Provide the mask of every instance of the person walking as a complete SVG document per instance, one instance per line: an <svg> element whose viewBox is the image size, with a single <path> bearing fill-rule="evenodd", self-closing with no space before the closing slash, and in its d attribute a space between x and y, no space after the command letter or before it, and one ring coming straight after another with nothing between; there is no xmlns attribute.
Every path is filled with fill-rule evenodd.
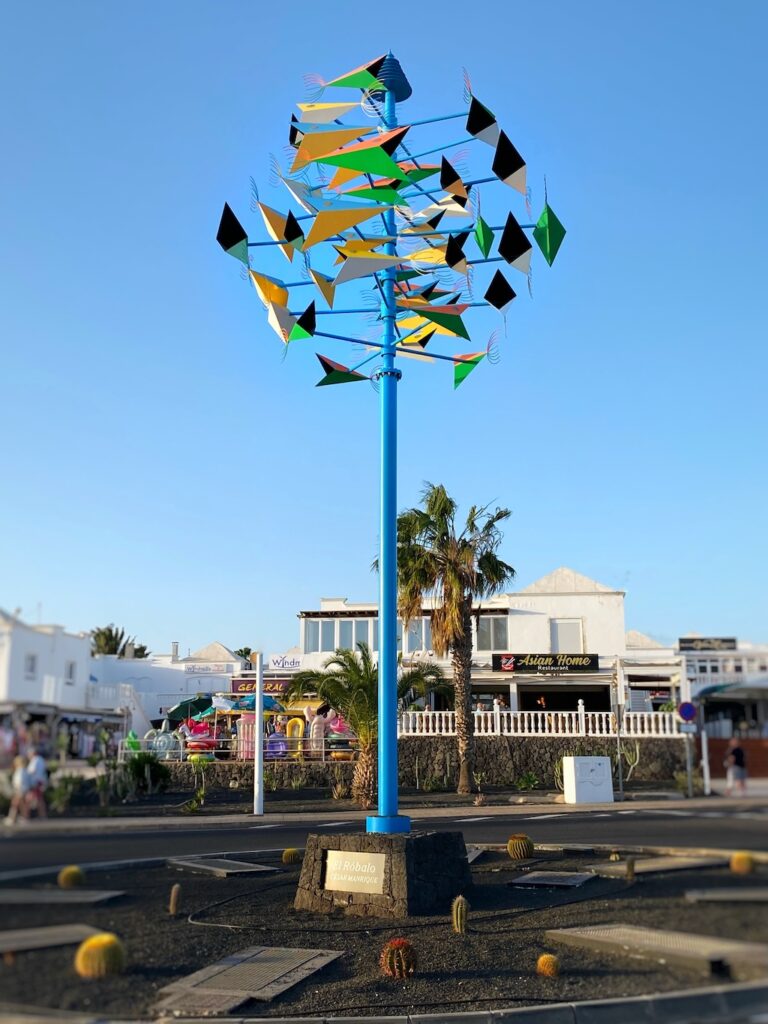
<svg viewBox="0 0 768 1024"><path fill-rule="evenodd" d="M733 737L729 740L726 757L724 761L727 778L726 793L730 796L735 791L737 795L746 796L746 781L747 777L746 754L737 737Z"/></svg>
<svg viewBox="0 0 768 1024"><path fill-rule="evenodd" d="M30 797L30 802L37 811L38 817L43 819L47 818L47 810L45 796L48 780L48 773L45 761L37 748L30 748L27 770L31 782Z"/></svg>
<svg viewBox="0 0 768 1024"><path fill-rule="evenodd" d="M20 812L23 820L27 820L29 815L28 798L31 787L31 780L27 769L25 756L17 755L14 759L12 781L12 795L9 813L5 820L5 824L14 826Z"/></svg>

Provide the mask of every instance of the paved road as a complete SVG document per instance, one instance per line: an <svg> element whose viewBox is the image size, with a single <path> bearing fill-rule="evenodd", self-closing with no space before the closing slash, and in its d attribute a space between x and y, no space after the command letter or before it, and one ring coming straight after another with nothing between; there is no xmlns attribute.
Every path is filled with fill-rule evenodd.
<svg viewBox="0 0 768 1024"><path fill-rule="evenodd" d="M415 829L461 829L468 843L504 842L512 831L526 831L536 842L586 844L595 843L752 849L768 851L768 806L749 810L724 808L718 811L670 809L659 810L623 809L578 812L532 810L530 814L479 816L412 817ZM190 823L189 828L106 831L102 833L35 834L33 825L0 838L0 872L61 864L184 855L194 853L279 849L289 846L302 846L308 832L359 831L365 827L362 821L339 821L318 815L317 821L291 824L234 824Z"/></svg>

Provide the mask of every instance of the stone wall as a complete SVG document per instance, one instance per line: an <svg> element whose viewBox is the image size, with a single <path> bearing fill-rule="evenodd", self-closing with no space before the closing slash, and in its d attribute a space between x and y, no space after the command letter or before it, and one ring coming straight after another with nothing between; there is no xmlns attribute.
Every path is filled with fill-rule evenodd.
<svg viewBox="0 0 768 1024"><path fill-rule="evenodd" d="M476 742L477 771L484 776L482 786L514 786L526 772L534 773L541 788L554 789L554 765L565 755L615 756L616 744L614 738L544 737L477 737ZM456 788L458 772L458 756L455 737L402 737L399 741L399 782L401 786L432 790ZM270 762L265 765L265 788L267 792L277 789L329 788L339 779L350 784L355 765L349 762L289 762ZM640 739L639 744L640 760L632 775L632 781L671 784L675 772L685 770L684 740ZM253 766L251 762L210 762L206 770L206 786L214 788L253 789ZM192 766L186 763L167 762L172 777L168 789L190 792L194 785ZM623 741L625 749L634 753L635 740ZM625 779L628 768L624 762Z"/></svg>
<svg viewBox="0 0 768 1024"><path fill-rule="evenodd" d="M616 738L586 737L476 737L476 771L483 775L483 786L513 786L528 771L538 778L540 787L551 789L555 787L554 767L564 755L614 756L616 752ZM458 760L456 741L454 737L402 737L399 742L399 781L402 786L414 786L418 783L421 788L452 788L457 784ZM640 760L632 775L632 781L672 783L674 772L685 769L685 750L683 740L640 739L639 744ZM635 740L624 740L622 746L631 754L635 753ZM628 771L625 760L623 767L625 779Z"/></svg>

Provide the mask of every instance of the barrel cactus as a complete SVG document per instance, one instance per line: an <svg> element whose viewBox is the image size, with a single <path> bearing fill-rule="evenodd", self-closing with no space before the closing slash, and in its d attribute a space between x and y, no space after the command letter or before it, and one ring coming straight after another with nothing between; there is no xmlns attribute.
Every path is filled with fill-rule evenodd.
<svg viewBox="0 0 768 1024"><path fill-rule="evenodd" d="M80 977L86 979L93 979L121 973L125 967L125 951L122 942L115 934L104 932L92 936L84 940L79 947L76 954L74 964L75 970Z"/></svg>
<svg viewBox="0 0 768 1024"><path fill-rule="evenodd" d="M755 860L753 855L747 851L738 851L733 853L730 859L730 871L737 874L750 874L754 872L755 868Z"/></svg>
<svg viewBox="0 0 768 1024"><path fill-rule="evenodd" d="M59 887L66 889L82 886L85 882L85 874L79 866L75 865L69 865L62 868L58 873L57 880Z"/></svg>
<svg viewBox="0 0 768 1024"><path fill-rule="evenodd" d="M285 865L291 865L300 863L302 859L301 852L295 848L286 848L282 854L282 863Z"/></svg>
<svg viewBox="0 0 768 1024"><path fill-rule="evenodd" d="M417 965L416 951L411 943L406 938L395 938L386 943L381 952L380 961L381 970L387 976L397 979L404 979L413 975Z"/></svg>
<svg viewBox="0 0 768 1024"><path fill-rule="evenodd" d="M515 834L510 837L507 844L507 851L511 859L516 860L524 860L533 857L534 851L533 843L529 836L522 834Z"/></svg>
<svg viewBox="0 0 768 1024"><path fill-rule="evenodd" d="M559 975L560 966L558 957L552 954L542 954L538 959L536 965L536 972L540 975L553 978Z"/></svg>
<svg viewBox="0 0 768 1024"><path fill-rule="evenodd" d="M453 901L451 909L452 924L453 932L464 935L466 932L467 918L469 909L469 904L466 898L462 895L458 895Z"/></svg>

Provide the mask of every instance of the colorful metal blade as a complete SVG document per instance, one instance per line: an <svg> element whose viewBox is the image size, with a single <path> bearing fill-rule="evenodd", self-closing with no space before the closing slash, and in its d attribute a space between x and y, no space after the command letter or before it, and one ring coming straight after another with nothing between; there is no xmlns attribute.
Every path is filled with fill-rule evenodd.
<svg viewBox="0 0 768 1024"><path fill-rule="evenodd" d="M499 138L499 128L494 114L472 95L470 103L466 124L468 134L492 146L496 146Z"/></svg>
<svg viewBox="0 0 768 1024"><path fill-rule="evenodd" d="M529 273L532 246L513 214L509 213L498 247L498 251L505 261L525 274Z"/></svg>
<svg viewBox="0 0 768 1024"><path fill-rule="evenodd" d="M316 329L316 321L315 304L313 300L310 304L296 321L289 333L288 338L288 342L313 337Z"/></svg>
<svg viewBox="0 0 768 1024"><path fill-rule="evenodd" d="M249 265L248 255L247 234L229 205L225 202L216 238L223 250L246 265Z"/></svg>
<svg viewBox="0 0 768 1024"><path fill-rule="evenodd" d="M503 130L500 132L492 167L493 173L504 183L525 195L526 191L526 166L523 159Z"/></svg>
<svg viewBox="0 0 768 1024"><path fill-rule="evenodd" d="M475 239L484 258L488 258L490 252L493 244L494 237L494 233L483 217L478 215L476 221L474 231Z"/></svg>
<svg viewBox="0 0 768 1024"><path fill-rule="evenodd" d="M538 220L533 232L533 236L549 265L552 265L566 234L566 230L549 205L545 203L544 209Z"/></svg>
<svg viewBox="0 0 768 1024"><path fill-rule="evenodd" d="M316 354L323 368L325 374L324 378L319 381L316 386L322 386L368 380L371 378L351 370L345 366L319 354Z"/></svg>
<svg viewBox="0 0 768 1024"><path fill-rule="evenodd" d="M501 272L497 270L494 275L488 288L485 293L484 297L496 310L503 311L516 297L516 293L512 287Z"/></svg>

